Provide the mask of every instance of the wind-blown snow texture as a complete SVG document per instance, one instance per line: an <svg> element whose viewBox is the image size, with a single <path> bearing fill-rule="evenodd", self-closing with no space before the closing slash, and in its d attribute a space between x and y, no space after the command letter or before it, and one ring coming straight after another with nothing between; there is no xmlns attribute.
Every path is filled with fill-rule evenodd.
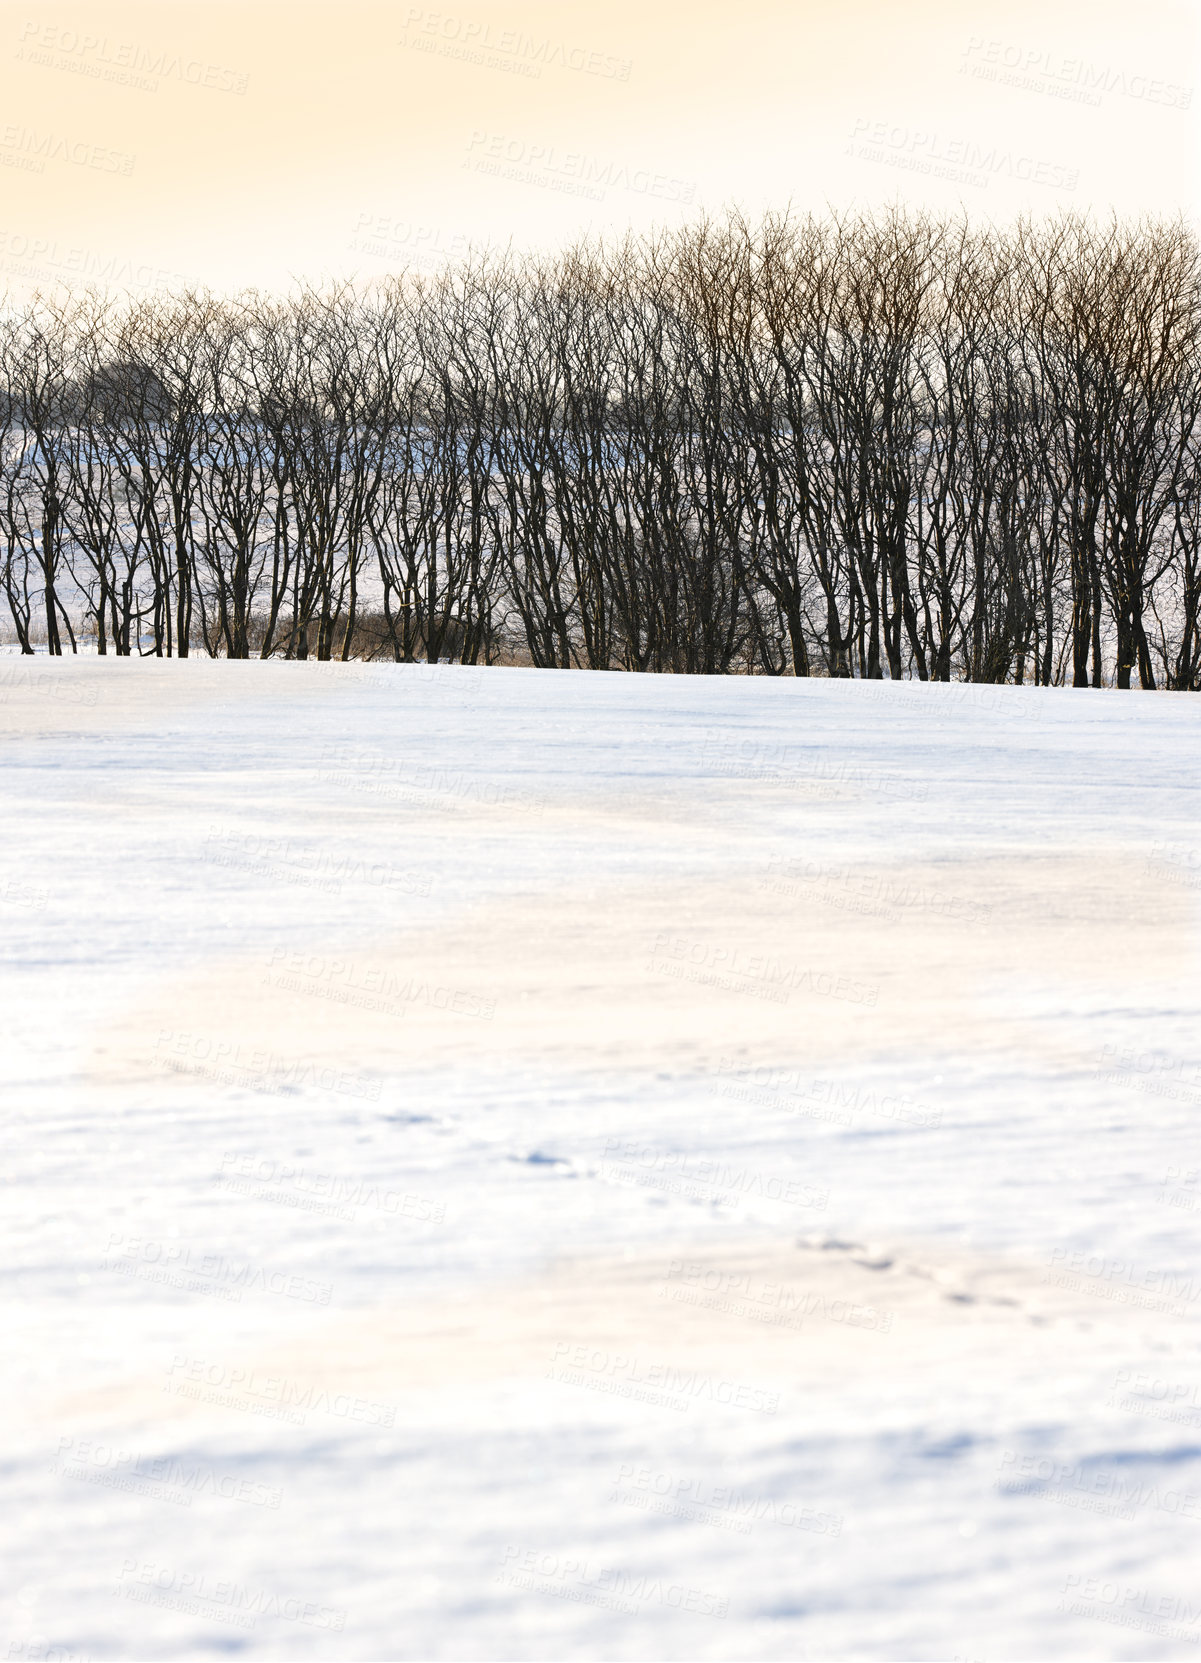
<svg viewBox="0 0 1201 1663"><path fill-rule="evenodd" d="M0 901L5 943L9 1428L0 1655L22 1658L901 1658L1189 1657L1201 1641L1201 1369L1199 1365L1201 706L1183 697L1044 690L662 678L440 667L21 660L0 660L5 815Z"/></svg>

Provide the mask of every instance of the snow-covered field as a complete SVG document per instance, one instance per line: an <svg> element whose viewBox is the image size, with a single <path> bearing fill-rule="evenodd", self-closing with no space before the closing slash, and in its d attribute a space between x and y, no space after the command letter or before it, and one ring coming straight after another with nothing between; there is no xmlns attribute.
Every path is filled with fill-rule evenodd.
<svg viewBox="0 0 1201 1663"><path fill-rule="evenodd" d="M1201 704L1184 696L351 665L26 660L0 659L5 1165L7 1432L0 1655L12 1658L1195 1658L1201 1639L1201 1135Z"/></svg>

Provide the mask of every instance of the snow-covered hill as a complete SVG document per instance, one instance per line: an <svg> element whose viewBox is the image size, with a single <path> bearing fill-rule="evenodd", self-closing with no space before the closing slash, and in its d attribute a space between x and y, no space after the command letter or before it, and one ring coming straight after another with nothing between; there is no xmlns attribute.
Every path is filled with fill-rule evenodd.
<svg viewBox="0 0 1201 1663"><path fill-rule="evenodd" d="M1201 978L1201 706L1187 697L1005 688L615 676L456 667L16 660L0 663L6 1137L10 1460L0 1643L15 1658L997 1658L1194 1656L1201 1632L1194 1566L1201 1541Z"/></svg>

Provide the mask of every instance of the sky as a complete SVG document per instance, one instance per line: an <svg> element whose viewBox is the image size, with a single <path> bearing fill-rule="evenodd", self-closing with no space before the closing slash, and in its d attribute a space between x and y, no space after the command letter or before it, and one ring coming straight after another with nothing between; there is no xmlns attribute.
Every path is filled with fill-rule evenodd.
<svg viewBox="0 0 1201 1663"><path fill-rule="evenodd" d="M0 4L0 279L12 289L80 280L137 290L199 283L224 290L436 266L475 245L555 248L584 235L639 230L738 207L861 208L900 201L997 221L1060 210L1196 215L1201 167L1197 9L1192 0L960 0L639 0L549 5L523 0L467 0L455 11L419 5L269 3L39 4Z"/></svg>

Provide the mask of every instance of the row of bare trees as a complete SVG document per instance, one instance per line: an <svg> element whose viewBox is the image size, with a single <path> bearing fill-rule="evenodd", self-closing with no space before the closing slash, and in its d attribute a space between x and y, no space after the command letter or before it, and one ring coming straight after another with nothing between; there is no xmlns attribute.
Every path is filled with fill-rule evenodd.
<svg viewBox="0 0 1201 1663"><path fill-rule="evenodd" d="M545 260L475 257L440 276L227 300L199 293L130 303L100 296L42 297L0 318L0 565L11 630L21 647L123 654L419 658L697 673L730 672L1201 688L1201 259L1185 224L1022 223L1003 233L898 212L875 218L734 217L614 246L586 245Z"/></svg>

